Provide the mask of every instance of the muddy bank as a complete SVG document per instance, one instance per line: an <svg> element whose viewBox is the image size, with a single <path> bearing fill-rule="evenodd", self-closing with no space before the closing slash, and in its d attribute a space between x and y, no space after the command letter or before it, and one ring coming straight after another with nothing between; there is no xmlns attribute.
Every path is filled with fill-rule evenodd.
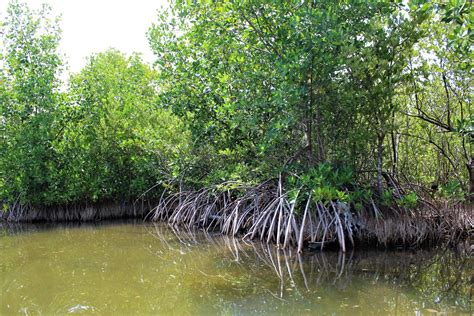
<svg viewBox="0 0 474 316"><path fill-rule="evenodd" d="M78 204L49 207L13 206L5 212L0 212L0 220L11 223L22 222L60 222L77 223L124 219L147 219L167 223L171 226L192 227L249 240L259 240L271 244L275 244L280 248L295 248L299 251L340 249L344 251L355 248L397 248L404 249L427 248L442 244L454 245L469 241L474 226L473 207L468 204L455 207L434 209L422 209L411 212L377 213L373 211L355 212L349 205L339 202L324 204L318 202L310 204L306 201L299 204L304 207L300 210L291 203L286 195L271 196L268 190L264 190L235 198L228 194L214 194L205 191L195 192L186 192L170 196L160 201L89 204Z"/></svg>
<svg viewBox="0 0 474 316"><path fill-rule="evenodd" d="M113 202L107 202L98 204L78 203L71 205L49 206L12 206L4 212L0 212L0 220L11 222L82 222L106 220L116 219L143 218L149 213L153 206L152 202L136 202L138 203L128 202L119 203Z"/></svg>

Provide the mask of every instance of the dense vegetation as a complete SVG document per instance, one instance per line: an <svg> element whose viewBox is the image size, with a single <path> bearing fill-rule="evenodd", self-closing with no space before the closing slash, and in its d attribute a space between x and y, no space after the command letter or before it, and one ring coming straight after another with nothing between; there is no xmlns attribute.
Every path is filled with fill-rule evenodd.
<svg viewBox="0 0 474 316"><path fill-rule="evenodd" d="M182 121L157 103L157 73L136 56L127 57L113 50L91 56L86 66L77 74L72 75L67 85L60 81L62 62L57 50L60 38L57 21L49 17L47 6L40 12L31 12L25 5L14 2L10 5L7 19L2 26L2 38L3 46L1 82L2 153L0 161L2 176L0 191L1 198L6 205L18 201L23 204L50 205L87 201L91 202L120 201L135 199L158 181L171 179L179 171L181 158L187 156L188 144L188 133Z"/></svg>
<svg viewBox="0 0 474 316"><path fill-rule="evenodd" d="M301 174L310 173L322 163L339 170L350 169L353 173L352 181L375 186L380 194L387 188L382 179L385 171L412 184L427 187L436 183L440 189L437 194L455 194L458 187L466 194L472 181L472 154L470 139L472 131L470 56L472 40L469 21L473 14L468 4L449 7L436 6L429 3L407 7L400 3L352 3L325 1L308 2L292 1L201 2L191 4L178 0L171 13L163 14L159 23L153 26L149 33L150 42L156 54L162 90L161 102L182 117L192 115L188 121L195 140L205 151L194 170L209 183L232 179L248 181L265 179L290 170ZM192 180L200 177L188 173Z"/></svg>
<svg viewBox="0 0 474 316"><path fill-rule="evenodd" d="M91 56L85 68L65 83L61 82L62 60L57 51L60 35L57 20L48 17L48 8L33 13L23 4L12 2L0 32L3 47L0 78L1 122L2 129L0 197L6 210L13 204L44 206L83 202L132 201L147 192L147 198L160 197L164 189L181 193L161 202L155 217L175 221L219 226L227 232L237 233L247 217L231 228L225 214L217 216L211 209L217 205L238 210L244 200L250 205L235 213L235 218L263 205L248 202L265 196L268 210L250 230L251 234L279 241L281 233L291 240L294 217L303 217L301 232L305 229L305 215L314 205L326 230L333 224L339 241L353 224L343 224L337 214L367 211L375 217L406 214L414 210L439 209L439 201L457 202L472 199L474 190L474 115L472 111L472 23L474 12L469 1L451 1L446 3L389 1L270 1L174 1L148 32L148 39L157 59L154 67L144 64L138 56L127 57L113 50ZM277 212L272 209L279 209L278 232L265 235L266 225L276 226ZM206 209L207 215L197 212L197 208ZM283 229L282 217L290 222Z"/></svg>

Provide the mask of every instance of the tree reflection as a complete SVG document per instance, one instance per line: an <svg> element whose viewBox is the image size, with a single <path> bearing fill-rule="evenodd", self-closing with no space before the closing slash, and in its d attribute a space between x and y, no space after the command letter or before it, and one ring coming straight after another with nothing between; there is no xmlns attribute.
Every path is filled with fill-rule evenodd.
<svg viewBox="0 0 474 316"><path fill-rule="evenodd" d="M245 268L256 266L253 261L258 261L257 266L266 266L279 280L278 288L267 288L268 292L280 299L285 299L286 289L292 289L296 294L311 300L313 294L323 288L327 291L343 291L352 287L357 283L385 286L410 293L421 302L420 308L436 310L455 309L462 312L472 313L472 283L471 276L474 272L473 266L474 260L466 251L439 250L395 251L353 251L348 253L336 252L311 252L300 255L295 250L287 249L283 250L269 244L242 240L227 236L217 236L201 230L184 230L171 227L174 236L169 235L169 226L155 223L150 232L161 241L160 245L182 252L190 252L196 247L205 246L222 249L224 259ZM394 297L398 301L401 297Z"/></svg>

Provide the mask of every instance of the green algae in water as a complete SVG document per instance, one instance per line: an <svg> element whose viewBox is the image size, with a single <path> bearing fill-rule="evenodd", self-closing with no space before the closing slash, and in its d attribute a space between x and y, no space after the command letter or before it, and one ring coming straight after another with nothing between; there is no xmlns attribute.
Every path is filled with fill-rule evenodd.
<svg viewBox="0 0 474 316"><path fill-rule="evenodd" d="M179 315L202 314L269 314L402 315L431 315L437 312L471 315L471 277L474 272L474 258L445 250L408 252L359 251L345 254L336 252L314 253L298 256L295 251L281 251L270 245L245 242L222 236L212 236L199 232L176 231L164 225L140 224L117 224L76 227L58 226L47 227L5 227L0 236L0 271L1 275L0 314L64 314L69 313L92 314L175 314Z"/></svg>

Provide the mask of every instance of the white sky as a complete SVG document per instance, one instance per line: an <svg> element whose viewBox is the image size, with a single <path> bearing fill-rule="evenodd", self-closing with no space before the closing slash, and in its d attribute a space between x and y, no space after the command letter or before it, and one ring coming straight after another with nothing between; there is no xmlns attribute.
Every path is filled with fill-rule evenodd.
<svg viewBox="0 0 474 316"><path fill-rule="evenodd" d="M43 3L47 3L52 7L54 16L62 15L61 21L62 37L60 48L61 52L66 55L66 61L71 72L78 72L85 64L86 58L92 54L103 51L109 48L115 48L127 54L134 52L141 53L144 61L153 63L153 56L146 38L146 33L151 24L157 20L158 9L167 5L167 0L65 0L19 0L25 2L33 9L39 9ZM9 2L8 0L0 0L0 16L4 16Z"/></svg>

